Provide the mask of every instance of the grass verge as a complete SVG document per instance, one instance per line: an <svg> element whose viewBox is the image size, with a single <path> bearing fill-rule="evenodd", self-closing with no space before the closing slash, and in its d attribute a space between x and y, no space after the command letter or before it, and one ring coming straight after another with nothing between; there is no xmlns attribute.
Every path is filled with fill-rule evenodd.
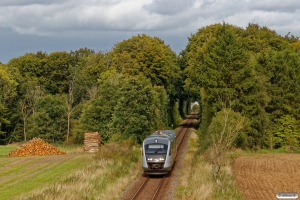
<svg viewBox="0 0 300 200"><path fill-rule="evenodd" d="M191 200L206 199L212 200L217 199L227 199L238 200L243 198L238 188L234 178L231 172L230 166L230 162L221 168L221 171L219 175L217 180L213 179L211 171L211 166L205 160L203 155L197 155L197 139L198 139L196 134L192 133L189 141L189 145L187 153L184 164L182 170L182 175L179 181L176 191L175 200L183 200L187 199Z"/></svg>

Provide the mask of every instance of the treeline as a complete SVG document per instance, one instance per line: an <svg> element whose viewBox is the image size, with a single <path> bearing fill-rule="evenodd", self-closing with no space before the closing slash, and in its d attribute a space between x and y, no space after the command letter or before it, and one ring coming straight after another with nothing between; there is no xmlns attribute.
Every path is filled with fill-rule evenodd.
<svg viewBox="0 0 300 200"><path fill-rule="evenodd" d="M245 29L224 23L208 26L200 29L190 37L187 47L182 53L182 61L186 67L184 71L186 76L185 83L185 90L199 100L201 121L199 130L203 149L210 145L213 133L220 132L230 135L235 132L234 127L227 127L226 124L238 124L239 119L247 122L234 141L235 145L244 148L267 148L292 147L299 146L300 136L299 122L300 116L300 105L299 101L300 95L300 42L298 37L287 35L283 37L265 27L261 27L256 24L249 24ZM218 124L223 126L221 130ZM220 142L225 138L219 138ZM221 118L223 115L223 123Z"/></svg>
<svg viewBox="0 0 300 200"><path fill-rule="evenodd" d="M99 52L85 48L69 52L54 52L49 54L41 52L26 54L20 57L11 59L8 63L0 66L0 131L0 144L7 144L12 142L25 141L35 137L39 137L49 142L83 143L84 132L99 132L104 143L111 139L126 139L130 137L136 142L140 142L154 130L175 126L180 121L179 109L183 117L187 103L181 103L183 98L182 80L179 66L178 57L161 39L144 35L138 35L116 44L111 51Z"/></svg>
<svg viewBox="0 0 300 200"><path fill-rule="evenodd" d="M299 57L300 39L288 34L283 37L266 27L261 27L256 24L249 24L245 29L224 23L203 27L189 37L187 47L178 55L159 38L145 35L138 35L118 43L108 52L98 52L85 48L69 52L56 52L48 54L43 52L31 53L11 60L0 68L0 144L6 144L12 142L27 140L38 136L49 142L83 143L83 133L98 131L104 141L130 138L140 143L151 131L162 128L171 128L179 122L179 118L189 112L189 102L199 100L200 134L202 146L209 146L211 129L216 126L212 123L222 110L230 109L233 116L240 116L247 119L247 125L235 140L235 145L244 148L276 148L284 146L299 146L300 88Z"/></svg>

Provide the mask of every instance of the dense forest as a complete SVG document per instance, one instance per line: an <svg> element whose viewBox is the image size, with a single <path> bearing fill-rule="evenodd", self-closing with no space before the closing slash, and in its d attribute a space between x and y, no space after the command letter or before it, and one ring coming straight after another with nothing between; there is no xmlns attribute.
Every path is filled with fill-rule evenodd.
<svg viewBox="0 0 300 200"><path fill-rule="evenodd" d="M188 44L178 55L158 37L151 37L144 34L135 36L115 44L111 50L96 52L91 49L83 48L69 52L54 52L49 54L44 52L30 53L12 59L6 64L0 64L0 145L29 140L36 136L52 143L82 143L85 132L99 132L103 143L113 140L120 140L130 138L140 144L144 138L154 130L165 128L174 128L190 110L190 102L199 101L199 134L208 145L208 138L212 125L222 109L230 109L234 116L241 116L247 120L247 125L239 134L234 144L242 148L278 148L284 146L299 146L300 136L299 122L300 116L300 39L292 35L281 36L266 27L261 27L257 24L250 24L245 28L223 23L200 28L196 33L188 37Z"/></svg>

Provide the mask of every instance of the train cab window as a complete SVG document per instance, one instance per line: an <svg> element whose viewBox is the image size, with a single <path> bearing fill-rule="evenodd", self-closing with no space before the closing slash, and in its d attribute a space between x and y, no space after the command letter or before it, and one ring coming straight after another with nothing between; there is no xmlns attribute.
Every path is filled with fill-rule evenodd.
<svg viewBox="0 0 300 200"><path fill-rule="evenodd" d="M145 153L149 154L162 153L167 153L167 145L165 144L149 144L145 145Z"/></svg>

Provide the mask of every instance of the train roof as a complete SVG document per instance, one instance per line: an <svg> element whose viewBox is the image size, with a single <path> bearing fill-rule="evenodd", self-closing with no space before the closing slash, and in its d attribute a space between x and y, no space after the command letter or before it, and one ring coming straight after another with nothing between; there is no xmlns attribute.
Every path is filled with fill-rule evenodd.
<svg viewBox="0 0 300 200"><path fill-rule="evenodd" d="M170 130L158 130L160 131L156 131L147 137L146 139L148 138L161 137L166 138L170 140L174 139L176 137L176 133L174 131Z"/></svg>

